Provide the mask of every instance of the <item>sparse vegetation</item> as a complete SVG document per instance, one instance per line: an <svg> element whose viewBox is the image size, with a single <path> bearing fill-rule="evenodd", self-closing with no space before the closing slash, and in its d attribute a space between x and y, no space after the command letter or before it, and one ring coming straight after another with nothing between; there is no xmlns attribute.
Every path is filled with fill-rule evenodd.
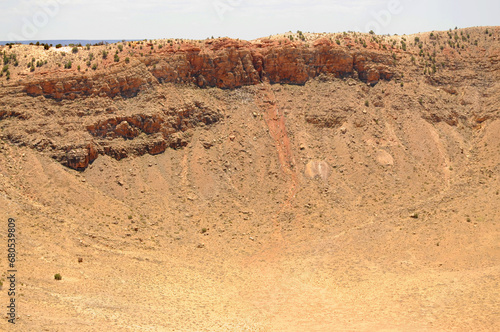
<svg viewBox="0 0 500 332"><path fill-rule="evenodd" d="M58 280L62 280L62 278L61 274L58 273L54 275L54 279L60 281Z"/></svg>
<svg viewBox="0 0 500 332"><path fill-rule="evenodd" d="M72 49L72 53L74 54L78 53L78 47L74 46Z"/></svg>

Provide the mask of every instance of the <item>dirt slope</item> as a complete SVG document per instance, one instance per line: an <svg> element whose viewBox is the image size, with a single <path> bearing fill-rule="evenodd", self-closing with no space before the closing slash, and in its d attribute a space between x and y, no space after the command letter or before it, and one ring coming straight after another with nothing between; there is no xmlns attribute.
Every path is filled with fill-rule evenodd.
<svg viewBox="0 0 500 332"><path fill-rule="evenodd" d="M75 73L80 60L84 69L87 50L79 50L69 71L55 70L58 54L19 45L4 51L17 53L18 65L0 90L0 219L17 219L19 240L18 331L28 331L250 331L495 331L500 329L498 291L500 268L500 142L499 27L488 27L402 36L295 34L248 42L223 40L134 43L136 54L109 67L114 51L92 72ZM76 93L71 87L86 87L88 82L101 87L112 82L140 82L146 83L117 85L131 94ZM351 72L308 71L307 63L339 63L339 53L350 59ZM246 73L259 72L254 81L236 74L234 58L252 57ZM44 73L29 72L26 62L31 56L48 58ZM182 79L171 79L169 65L185 69ZM303 78L298 84L275 81L274 76ZM365 61L366 72L359 58L375 55L390 62ZM0 293L0 303L8 302L3 271L4 288ZM58 96L45 92L62 85ZM6 320L0 320L0 329L11 330ZM142 45L144 53L153 46L151 56L138 54ZM0 241L6 243L6 232L0 232ZM132 46L125 45L122 52L132 52ZM227 78L228 72L242 81ZM64 279L53 280L58 272ZM280 59L282 68L272 63ZM387 70L391 77L379 76Z"/></svg>

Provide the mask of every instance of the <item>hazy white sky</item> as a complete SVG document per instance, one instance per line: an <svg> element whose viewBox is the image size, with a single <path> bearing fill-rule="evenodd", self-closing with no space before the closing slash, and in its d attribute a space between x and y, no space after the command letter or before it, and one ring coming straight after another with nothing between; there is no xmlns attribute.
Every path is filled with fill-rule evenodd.
<svg viewBox="0 0 500 332"><path fill-rule="evenodd" d="M500 1L496 0L362 0L343 1L335 0L295 0L289 1L273 0L80 0L0 0L0 40L104 39L184 38L197 39L224 36L245 39L252 39L273 34L301 30L305 32L340 32L350 30L367 32L371 29L380 34L402 34L462 27L493 25L500 25Z"/></svg>

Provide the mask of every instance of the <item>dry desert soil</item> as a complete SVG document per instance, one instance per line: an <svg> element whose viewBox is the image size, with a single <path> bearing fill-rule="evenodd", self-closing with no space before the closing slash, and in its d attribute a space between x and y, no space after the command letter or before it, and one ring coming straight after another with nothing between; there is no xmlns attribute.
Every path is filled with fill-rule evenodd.
<svg viewBox="0 0 500 332"><path fill-rule="evenodd" d="M357 33L320 34L290 33L249 41L227 39L138 41L110 45L52 48L25 45L1 46L3 61L0 92L0 270L3 287L0 293L0 331L500 331L500 27L479 27L401 36L381 36ZM16 325L7 322L9 290L7 251L9 217L16 220Z"/></svg>

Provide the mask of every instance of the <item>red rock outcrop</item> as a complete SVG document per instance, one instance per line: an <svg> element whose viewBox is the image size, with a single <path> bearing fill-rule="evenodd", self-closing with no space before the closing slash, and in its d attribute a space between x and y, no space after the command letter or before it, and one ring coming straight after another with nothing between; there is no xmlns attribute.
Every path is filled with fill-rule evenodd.
<svg viewBox="0 0 500 332"><path fill-rule="evenodd" d="M125 97L133 97L140 91L150 86L156 81L146 68L146 66L138 61L134 61L133 65L112 65L104 71L99 71L92 74L79 73L70 76L66 73L62 72L50 73L45 73L36 77L34 81L25 83L25 90L28 95L35 96L43 95L57 100L66 99L74 99L78 97L93 96L102 96L114 97L118 95Z"/></svg>
<svg viewBox="0 0 500 332"><path fill-rule="evenodd" d="M381 80L389 80L393 77L392 60L386 52L352 50L339 46L324 38L315 41L312 46L303 43L251 42L223 39L207 42L203 48L187 43L176 49L171 46L146 56L134 56L129 63L112 64L103 71L82 74L76 73L70 75L62 71L46 75L36 75L30 80L24 83L26 93L32 96L42 95L58 100L89 96L132 97L142 90L152 86L157 82L190 83L203 87L216 87L228 89L257 84L263 81L275 83L303 84L321 74L331 74L337 77L351 77L356 72L359 79L372 85Z"/></svg>

